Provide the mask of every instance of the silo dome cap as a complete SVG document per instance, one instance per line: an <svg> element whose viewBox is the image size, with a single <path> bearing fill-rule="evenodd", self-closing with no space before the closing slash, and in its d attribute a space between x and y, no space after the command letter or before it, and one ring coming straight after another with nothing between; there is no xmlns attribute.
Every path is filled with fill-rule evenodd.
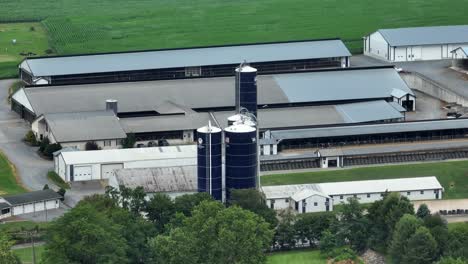
<svg viewBox="0 0 468 264"><path fill-rule="evenodd" d="M243 67L236 68L236 72L257 72L257 69L247 65L245 66L241 66Z"/></svg>
<svg viewBox="0 0 468 264"><path fill-rule="evenodd" d="M221 129L215 126L205 126L200 128L199 129L198 127L197 132L202 133L217 133L221 132Z"/></svg>
<svg viewBox="0 0 468 264"><path fill-rule="evenodd" d="M225 129L226 132L243 133L247 133L256 131L257 130L253 127L243 124L236 124L231 126L230 126L226 128Z"/></svg>

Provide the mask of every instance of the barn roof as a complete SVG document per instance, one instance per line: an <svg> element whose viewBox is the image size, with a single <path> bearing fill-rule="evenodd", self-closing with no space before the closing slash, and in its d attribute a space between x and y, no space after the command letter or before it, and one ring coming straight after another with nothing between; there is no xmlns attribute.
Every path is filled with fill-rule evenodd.
<svg viewBox="0 0 468 264"><path fill-rule="evenodd" d="M119 113L147 111L183 111L175 109L182 107L192 109L204 109L228 107L234 107L235 98L234 83L234 77L223 77L219 78L209 78L178 80L96 84L23 88L13 95L13 99L21 104L30 106L37 116L46 113L96 111L105 110L105 101L110 98L118 100ZM394 89L398 89L405 93L413 94L406 84L397 73L395 69L387 67L328 70L298 73L268 75L258 76L258 105L299 104L318 102L369 99L379 99L391 97ZM168 101L172 102L172 106L168 105Z"/></svg>
<svg viewBox="0 0 468 264"><path fill-rule="evenodd" d="M379 29L378 31L391 46L400 46L423 45L451 44L462 43L468 43L468 25L457 25L453 26L445 26L423 27L398 28L392 29Z"/></svg>
<svg viewBox="0 0 468 264"><path fill-rule="evenodd" d="M296 60L351 56L349 51L340 39L328 39L326 40L318 40L238 45L175 49L98 54L54 57L28 58L21 63L20 67L30 72L35 76L48 76L95 73L155 69L232 64L238 64L244 61L252 63L262 62Z"/></svg>
<svg viewBox="0 0 468 264"><path fill-rule="evenodd" d="M14 195L4 196L3 198L9 203L13 206L30 203L35 202L54 200L62 198L63 197L51 189L45 189L47 190L42 190L30 192Z"/></svg>
<svg viewBox="0 0 468 264"><path fill-rule="evenodd" d="M120 125L119 120L112 111L93 111L91 112L61 113L44 114L44 117L57 142L74 142L113 139L121 139L126 138L126 134Z"/></svg>

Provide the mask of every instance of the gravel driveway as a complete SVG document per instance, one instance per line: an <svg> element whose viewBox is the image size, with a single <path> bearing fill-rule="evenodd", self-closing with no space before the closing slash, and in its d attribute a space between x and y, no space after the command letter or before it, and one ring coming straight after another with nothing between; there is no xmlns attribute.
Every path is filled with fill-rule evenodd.
<svg viewBox="0 0 468 264"><path fill-rule="evenodd" d="M25 187L31 190L41 190L45 184L49 184L51 187L55 185L48 180L46 176L47 172L53 169L53 162L40 158L36 152L37 148L33 148L28 146L21 140L30 128L30 125L19 117L16 113L10 111L10 106L8 103L8 87L16 80L0 80L0 149L16 167L19 175Z"/></svg>

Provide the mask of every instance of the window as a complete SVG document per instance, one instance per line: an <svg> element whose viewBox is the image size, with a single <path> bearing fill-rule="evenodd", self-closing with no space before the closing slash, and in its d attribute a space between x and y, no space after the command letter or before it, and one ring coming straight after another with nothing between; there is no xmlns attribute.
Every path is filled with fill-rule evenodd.
<svg viewBox="0 0 468 264"><path fill-rule="evenodd" d="M367 194L367 198L370 198L371 194Z"/></svg>
<svg viewBox="0 0 468 264"><path fill-rule="evenodd" d="M273 209L274 209L275 200L270 200L270 208Z"/></svg>
<svg viewBox="0 0 468 264"><path fill-rule="evenodd" d="M289 199L287 197L285 200L286 203L289 203Z"/></svg>
<svg viewBox="0 0 468 264"><path fill-rule="evenodd" d="M110 140L104 140L104 146L111 146L112 145L112 141Z"/></svg>
<svg viewBox="0 0 468 264"><path fill-rule="evenodd" d="M201 76L201 67L186 67L185 70L185 76L188 77L197 76Z"/></svg>
<svg viewBox="0 0 468 264"><path fill-rule="evenodd" d="M357 194L354 194L353 197L356 198L357 198Z"/></svg>
<svg viewBox="0 0 468 264"><path fill-rule="evenodd" d="M314 202L314 206L318 206L318 203L316 202Z"/></svg>
<svg viewBox="0 0 468 264"><path fill-rule="evenodd" d="M411 192L407 192L407 195L411 195Z"/></svg>
<svg viewBox="0 0 468 264"><path fill-rule="evenodd" d="M295 210L298 211L299 209L299 202L295 202Z"/></svg>
<svg viewBox="0 0 468 264"><path fill-rule="evenodd" d="M380 196L383 197L384 197L384 193L381 193Z"/></svg>
<svg viewBox="0 0 468 264"><path fill-rule="evenodd" d="M340 199L342 200L344 198L343 195L340 195Z"/></svg>
<svg viewBox="0 0 468 264"><path fill-rule="evenodd" d="M424 191L420 191L420 194L424 194Z"/></svg>

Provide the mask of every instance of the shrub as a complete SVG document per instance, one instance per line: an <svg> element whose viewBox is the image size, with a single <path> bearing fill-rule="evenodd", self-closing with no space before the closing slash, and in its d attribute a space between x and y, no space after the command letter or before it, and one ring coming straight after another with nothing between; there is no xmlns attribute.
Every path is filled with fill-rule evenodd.
<svg viewBox="0 0 468 264"><path fill-rule="evenodd" d="M46 148L50 143L49 139L47 137L43 139L40 143L39 152L44 153L44 152Z"/></svg>
<svg viewBox="0 0 468 264"><path fill-rule="evenodd" d="M68 189L70 189L70 185L63 180L55 171L49 171L47 174L48 179L54 183L56 185L61 188Z"/></svg>
<svg viewBox="0 0 468 264"><path fill-rule="evenodd" d="M62 148L60 144L56 143L52 144L50 144L46 146L43 152L43 153L46 157L51 158L53 157L53 153L61 149Z"/></svg>
<svg viewBox="0 0 468 264"><path fill-rule="evenodd" d="M27 132L24 138L25 141L31 145L35 146L39 144L38 143L35 135L33 131L31 131L31 130Z"/></svg>
<svg viewBox="0 0 468 264"><path fill-rule="evenodd" d="M45 184L43 188L43 190L45 190L50 189L48 185L49 184Z"/></svg>
<svg viewBox="0 0 468 264"><path fill-rule="evenodd" d="M100 148L97 144L97 143L90 141L91 142L87 142L85 145L85 149L86 151L93 150L99 150Z"/></svg>
<svg viewBox="0 0 468 264"><path fill-rule="evenodd" d="M66 191L64 188L60 188L57 192L58 194L62 196L61 201L64 201L64 199Z"/></svg>
<svg viewBox="0 0 468 264"><path fill-rule="evenodd" d="M136 142L136 139L134 134L133 133L129 133L128 135L127 133L127 138L122 140L121 143L122 144L122 148L133 148Z"/></svg>
<svg viewBox="0 0 468 264"><path fill-rule="evenodd" d="M46 49L45 52L47 54L53 54L54 53L52 49Z"/></svg>
<svg viewBox="0 0 468 264"><path fill-rule="evenodd" d="M357 254L354 250L349 247L342 247L332 250L331 255L330 257L334 258L333 259L333 263L350 260L355 261L358 259L358 255Z"/></svg>

